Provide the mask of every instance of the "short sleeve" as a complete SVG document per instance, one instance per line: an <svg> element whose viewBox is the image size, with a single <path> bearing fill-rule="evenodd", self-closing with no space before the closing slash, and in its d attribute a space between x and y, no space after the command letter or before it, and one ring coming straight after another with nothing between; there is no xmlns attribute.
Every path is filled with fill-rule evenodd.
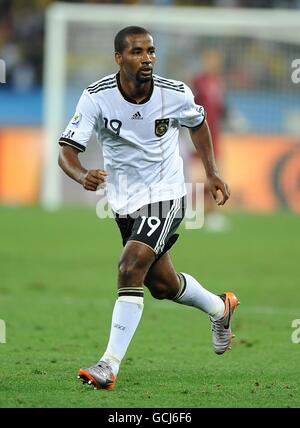
<svg viewBox="0 0 300 428"><path fill-rule="evenodd" d="M190 88L186 85L184 85L185 89L185 103L181 111L179 121L179 125L190 128L195 128L200 126L204 123L206 116L205 111L203 107L195 103L193 94Z"/></svg>
<svg viewBox="0 0 300 428"><path fill-rule="evenodd" d="M65 144L70 145L78 149L79 151L84 152L91 137L93 131L95 127L100 114L98 110L96 105L89 94L85 90L82 94L76 107L75 113L65 130L62 134L59 140L59 144L61 145Z"/></svg>

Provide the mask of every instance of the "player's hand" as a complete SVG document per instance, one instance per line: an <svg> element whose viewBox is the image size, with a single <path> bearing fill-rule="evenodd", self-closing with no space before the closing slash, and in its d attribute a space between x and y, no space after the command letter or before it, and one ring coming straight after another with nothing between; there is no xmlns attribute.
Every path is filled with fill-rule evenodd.
<svg viewBox="0 0 300 428"><path fill-rule="evenodd" d="M108 174L106 172L99 169L95 169L97 170L89 170L84 174L82 178L81 183L85 190L96 191L99 186L103 186L105 183L105 178Z"/></svg>
<svg viewBox="0 0 300 428"><path fill-rule="evenodd" d="M230 195L230 190L228 185L224 182L222 178L217 175L213 175L208 177L208 181L207 182L208 188L217 204L218 205L224 205L227 200L229 199Z"/></svg>

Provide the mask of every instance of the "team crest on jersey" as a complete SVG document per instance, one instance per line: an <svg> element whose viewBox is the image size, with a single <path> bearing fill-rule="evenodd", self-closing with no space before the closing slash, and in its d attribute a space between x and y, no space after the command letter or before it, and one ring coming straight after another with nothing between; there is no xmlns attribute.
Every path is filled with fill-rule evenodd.
<svg viewBox="0 0 300 428"><path fill-rule="evenodd" d="M161 137L167 132L169 125L169 119L159 119L155 120L155 132L156 136Z"/></svg>
<svg viewBox="0 0 300 428"><path fill-rule="evenodd" d="M73 117L71 121L71 124L77 126L81 120L82 116L82 115L83 114L79 113L76 112Z"/></svg>

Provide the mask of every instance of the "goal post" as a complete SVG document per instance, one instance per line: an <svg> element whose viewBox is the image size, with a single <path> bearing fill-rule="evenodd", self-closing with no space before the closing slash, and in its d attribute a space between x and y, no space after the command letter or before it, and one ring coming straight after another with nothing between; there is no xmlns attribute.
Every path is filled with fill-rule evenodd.
<svg viewBox="0 0 300 428"><path fill-rule="evenodd" d="M205 46L215 46L230 57L229 61L238 63L245 49L254 54L254 66L268 67L264 64L255 64L255 49L262 45L278 69L277 74L271 82L262 82L257 90L272 90L272 94L288 98L289 103L298 107L290 80L292 60L300 56L300 11L277 10L233 9L156 6L111 5L56 3L49 6L46 13L46 24L44 78L44 130L45 142L43 176L41 194L41 205L47 209L57 209L65 200L62 174L57 164L58 152L58 138L72 114L81 91L92 82L117 70L113 54L113 38L117 31L128 25L137 25L148 28L154 35L158 53L156 72L170 78L181 80L188 79L197 68L198 54ZM272 96L262 109L270 108L270 112L266 112L265 129L263 122L258 132L284 132L280 129L272 128ZM249 87L241 88L240 96L247 95ZM251 110L250 114L254 117L256 113ZM256 55L263 55L264 49ZM284 71L279 68L285 67Z"/></svg>

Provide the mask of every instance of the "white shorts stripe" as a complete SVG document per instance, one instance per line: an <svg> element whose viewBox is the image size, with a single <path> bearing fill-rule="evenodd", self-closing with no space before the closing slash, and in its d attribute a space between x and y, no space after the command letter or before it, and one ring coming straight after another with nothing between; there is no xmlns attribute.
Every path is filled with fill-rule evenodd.
<svg viewBox="0 0 300 428"><path fill-rule="evenodd" d="M158 239L155 247L154 250L156 253L159 249L160 245L160 243L168 226L170 217L176 208L176 204L177 200L178 199L174 200L170 209L166 217L166 219L163 227L161 231L160 235Z"/></svg>
<svg viewBox="0 0 300 428"><path fill-rule="evenodd" d="M176 214L180 208L180 202L181 198L174 200L173 204L166 218L166 220L162 230L155 247L154 250L157 254L160 248L163 248L165 238L169 232L170 228L171 228L172 222Z"/></svg>
<svg viewBox="0 0 300 428"><path fill-rule="evenodd" d="M162 238L162 241L160 245L160 250L162 251L165 245L165 239L169 232L172 225L174 219L177 213L181 207L180 206L181 199L180 197L177 201L175 211L170 217L169 222L169 226L164 235Z"/></svg>

